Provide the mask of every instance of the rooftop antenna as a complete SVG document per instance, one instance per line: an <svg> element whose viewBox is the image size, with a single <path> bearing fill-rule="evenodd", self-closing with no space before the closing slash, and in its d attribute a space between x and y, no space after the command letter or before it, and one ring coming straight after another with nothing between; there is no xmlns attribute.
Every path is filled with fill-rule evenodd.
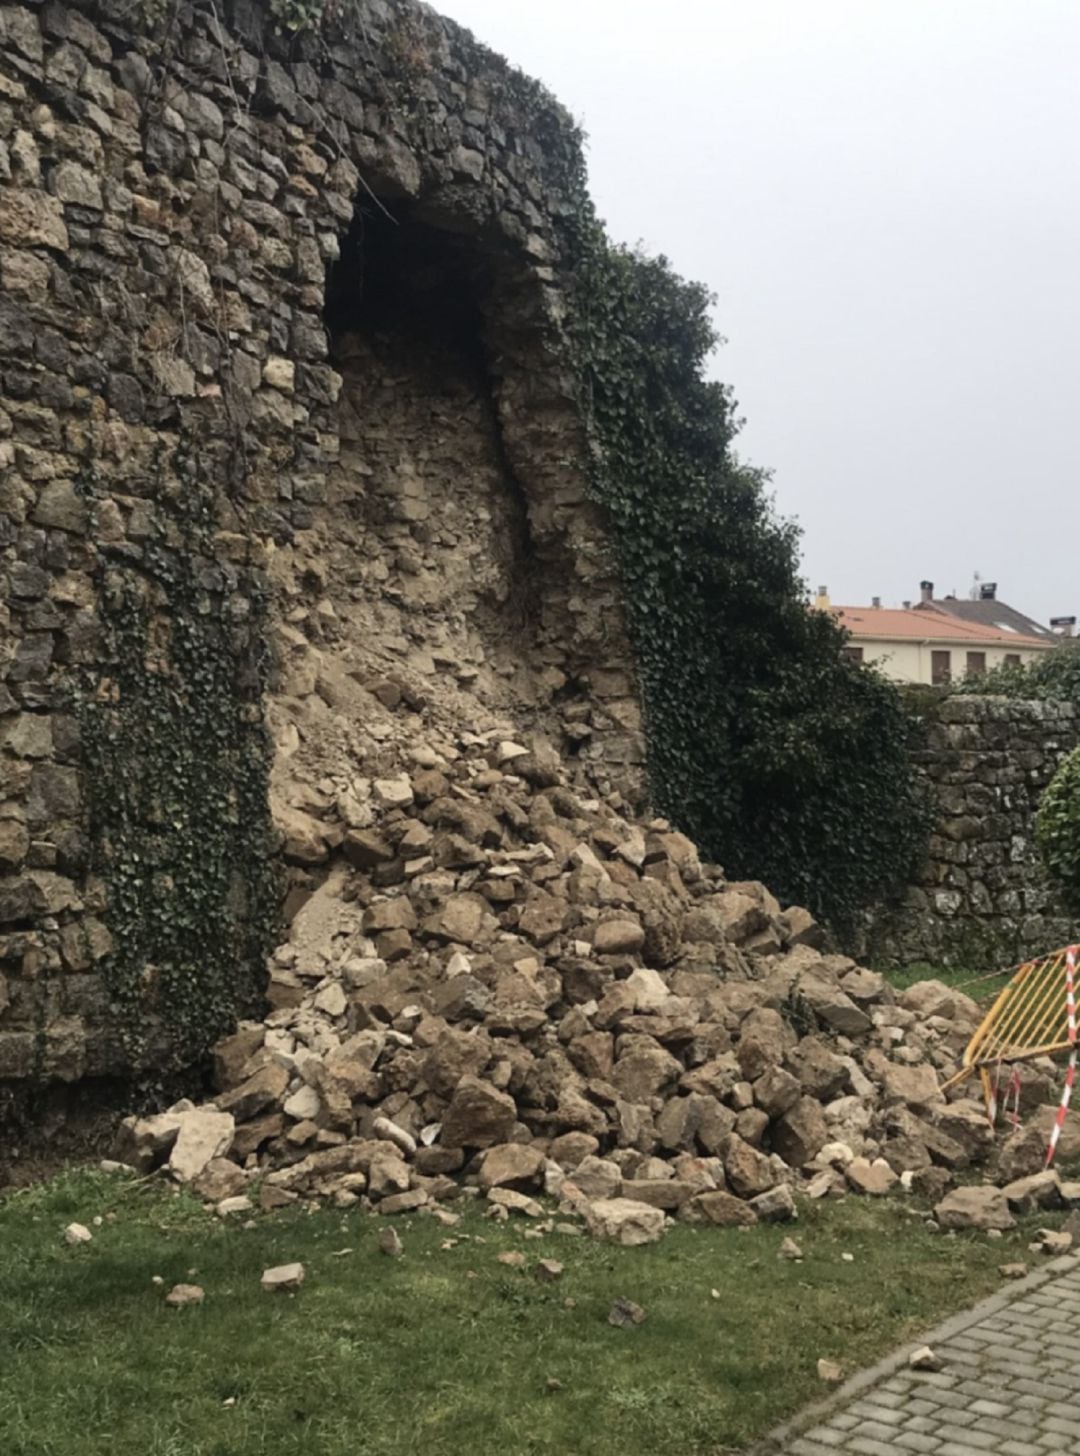
<svg viewBox="0 0 1080 1456"><path fill-rule="evenodd" d="M980 596L980 586L982 579L981 574L978 570L973 573L973 582L969 594L969 599L973 601L979 600Z"/></svg>

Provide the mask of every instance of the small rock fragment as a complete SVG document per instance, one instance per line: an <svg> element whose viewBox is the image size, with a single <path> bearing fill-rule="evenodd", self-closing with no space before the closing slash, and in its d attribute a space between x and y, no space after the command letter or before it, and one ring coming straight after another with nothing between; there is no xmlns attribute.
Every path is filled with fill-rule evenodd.
<svg viewBox="0 0 1080 1456"><path fill-rule="evenodd" d="M375 1136L393 1143L407 1156L412 1157L417 1152L417 1143L414 1137L390 1119L384 1116L380 1116L373 1121L372 1128Z"/></svg>
<svg viewBox="0 0 1080 1456"><path fill-rule="evenodd" d="M165 1303L170 1307L177 1308L202 1304L206 1295L201 1286L186 1283L175 1284L165 1297Z"/></svg>
<svg viewBox="0 0 1080 1456"><path fill-rule="evenodd" d="M400 1257L403 1252L403 1245L397 1230L391 1226L385 1226L380 1230L378 1240L379 1248L382 1253L391 1257Z"/></svg>
<svg viewBox="0 0 1080 1456"><path fill-rule="evenodd" d="M909 1355L908 1364L911 1369L920 1371L937 1372L944 1368L943 1359L935 1353L931 1347L925 1345L912 1351Z"/></svg>
<svg viewBox="0 0 1080 1456"><path fill-rule="evenodd" d="M64 1236L66 1243L70 1246L76 1246L90 1242L93 1236L90 1230L83 1224L73 1222L64 1229Z"/></svg>
<svg viewBox="0 0 1080 1456"><path fill-rule="evenodd" d="M782 1242L778 1251L778 1257L792 1261L800 1261L803 1257L803 1251L797 1242L789 1237L786 1237Z"/></svg>
<svg viewBox="0 0 1080 1456"><path fill-rule="evenodd" d="M562 1275L564 1271L564 1264L552 1259L539 1260L535 1270L536 1276L541 1282L547 1283L557 1281Z"/></svg>
<svg viewBox="0 0 1080 1456"><path fill-rule="evenodd" d="M836 1362L822 1358L817 1361L817 1373L820 1380L829 1383L839 1383L843 1378L843 1367Z"/></svg>
<svg viewBox="0 0 1080 1456"><path fill-rule="evenodd" d="M1045 1229L1039 1229L1039 1242L1031 1247L1050 1256L1059 1256L1067 1253L1073 1248L1073 1236L1070 1232Z"/></svg>
<svg viewBox="0 0 1080 1456"><path fill-rule="evenodd" d="M261 1278L261 1287L268 1292L289 1292L300 1289L305 1280L305 1269L303 1264L298 1261L284 1265L272 1267L264 1271Z"/></svg>
<svg viewBox="0 0 1080 1456"><path fill-rule="evenodd" d="M216 1206L215 1212L222 1217L235 1216L252 1212L254 1207L250 1198L245 1195L237 1195L221 1200Z"/></svg>
<svg viewBox="0 0 1080 1456"><path fill-rule="evenodd" d="M621 1328L628 1328L639 1325L647 1318L645 1309L633 1301L620 1297L614 1301L609 1310L608 1317L608 1323L613 1326Z"/></svg>

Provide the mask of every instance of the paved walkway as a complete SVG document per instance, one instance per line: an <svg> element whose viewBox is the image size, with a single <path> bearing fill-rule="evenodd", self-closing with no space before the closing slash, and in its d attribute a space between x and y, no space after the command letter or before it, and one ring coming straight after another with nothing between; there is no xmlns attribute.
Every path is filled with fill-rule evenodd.
<svg viewBox="0 0 1080 1456"><path fill-rule="evenodd" d="M978 1456L1044 1456L1050 1452L1080 1452L1080 1392L1076 1376L1077 1344L1080 1339L1080 1257L1068 1254L921 1338L945 1363L940 1373L917 1373L907 1365L911 1344L879 1365L848 1382L835 1396L772 1434L760 1449L795 1456Z"/></svg>

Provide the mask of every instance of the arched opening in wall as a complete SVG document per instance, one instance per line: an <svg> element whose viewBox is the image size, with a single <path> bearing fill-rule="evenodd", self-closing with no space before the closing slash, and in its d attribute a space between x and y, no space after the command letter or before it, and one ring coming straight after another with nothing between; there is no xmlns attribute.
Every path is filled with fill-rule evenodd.
<svg viewBox="0 0 1080 1456"><path fill-rule="evenodd" d="M538 618L536 569L525 498L503 448L485 339L500 266L500 257L470 238L419 221L410 205L396 200L386 207L364 196L327 279L325 314L333 364L343 379L339 401L340 459L329 484L328 507L339 547L346 546L353 558L341 568L354 578L354 604L365 606L375 632L405 635L416 648L458 667L460 681L492 674L504 680L523 662Z"/></svg>

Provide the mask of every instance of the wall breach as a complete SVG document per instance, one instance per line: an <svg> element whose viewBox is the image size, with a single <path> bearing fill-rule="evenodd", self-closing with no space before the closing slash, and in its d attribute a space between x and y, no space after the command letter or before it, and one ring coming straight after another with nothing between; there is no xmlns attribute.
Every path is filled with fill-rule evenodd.
<svg viewBox="0 0 1080 1456"><path fill-rule="evenodd" d="M567 361L557 220L580 143L569 119L542 90L422 5L359 0L317 33L281 36L263 5L178 3L160 23L120 0L51 3L0 10L0 562L5 586L0 656L0 1089L188 1064L241 1011L260 1002L278 915L304 901L365 813L364 798L425 730L454 719L486 732L510 718L577 761L593 790L641 799L643 757L637 694L603 522L586 493L587 446Z"/></svg>

